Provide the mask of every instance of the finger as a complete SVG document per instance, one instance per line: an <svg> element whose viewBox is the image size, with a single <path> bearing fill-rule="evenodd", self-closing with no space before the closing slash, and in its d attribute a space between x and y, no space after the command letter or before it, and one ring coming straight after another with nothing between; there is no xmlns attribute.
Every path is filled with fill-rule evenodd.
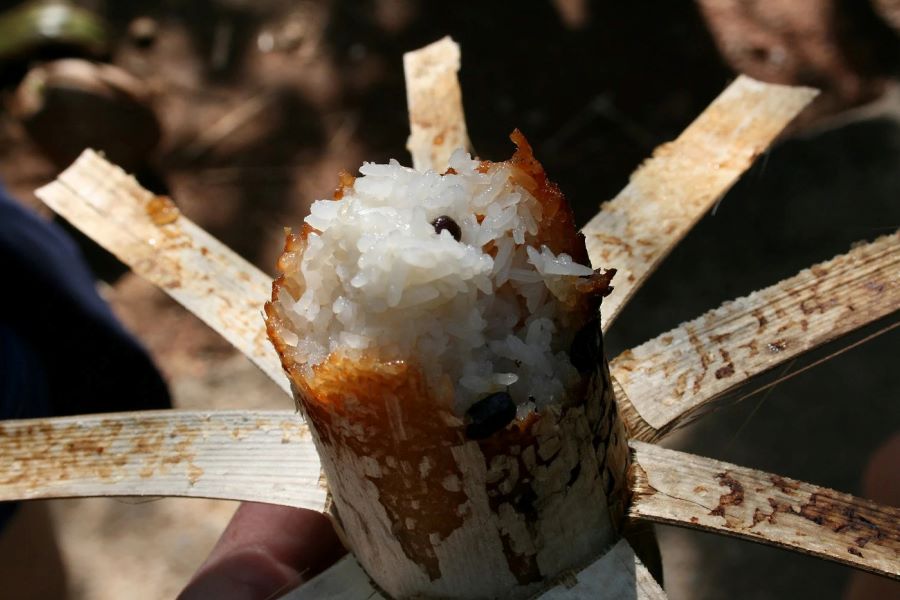
<svg viewBox="0 0 900 600"><path fill-rule="evenodd" d="M897 466L900 462L900 431L879 447L870 459L863 478L863 496L877 502L890 506L900 506L900 478ZM844 596L845 600L856 600L900 598L900 583L883 577L857 571L853 573L847 590Z"/></svg>
<svg viewBox="0 0 900 600"><path fill-rule="evenodd" d="M179 600L215 598L222 600L264 600L289 589L310 578L330 565L345 552L327 518L318 512L281 506L253 503L242 503L210 555L181 594Z"/></svg>

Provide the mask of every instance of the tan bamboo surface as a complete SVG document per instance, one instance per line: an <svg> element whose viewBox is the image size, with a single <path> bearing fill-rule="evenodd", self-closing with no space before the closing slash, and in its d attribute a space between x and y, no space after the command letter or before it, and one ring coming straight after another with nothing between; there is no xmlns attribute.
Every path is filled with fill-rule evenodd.
<svg viewBox="0 0 900 600"><path fill-rule="evenodd" d="M0 500L104 496L184 496L274 503L323 511L327 492L320 478L320 462L306 425L293 410L273 411L192 411L168 410L0 422Z"/></svg>
<svg viewBox="0 0 900 600"><path fill-rule="evenodd" d="M289 384L282 371L278 357L266 338L261 315L263 305L270 295L272 278L252 265L181 214L168 198L155 195L140 186L135 179L91 150L87 150L53 182L37 190L36 195L47 205L143 277L163 290L245 354L289 395Z"/></svg>
<svg viewBox="0 0 900 600"><path fill-rule="evenodd" d="M538 596L542 600L571 600L591 598L605 598L623 600L665 600L665 593L636 556L626 541L620 540L616 545L589 566L567 577L557 585ZM373 587L364 571L352 557L348 556L306 584L283 596L281 600L317 600L322 597L337 600L384 600L383 596Z"/></svg>
<svg viewBox="0 0 900 600"><path fill-rule="evenodd" d="M618 356L610 365L620 410L633 438L650 442L689 422L752 377L767 371L805 352L897 311L900 307L900 236L898 232L855 247L847 253L803 270L796 275L777 284L732 301Z"/></svg>
<svg viewBox="0 0 900 600"><path fill-rule="evenodd" d="M784 128L817 94L817 90L763 83L741 75L675 140L656 148L652 156L632 175L628 184L614 199L601 205L600 211L583 229L591 262L594 268L616 268L618 272L613 282L615 291L604 300L601 321L604 331L610 326L626 303L658 265L698 221L734 184L759 155L763 153Z"/></svg>
<svg viewBox="0 0 900 600"><path fill-rule="evenodd" d="M767 473L640 442L633 442L633 499L629 517L706 530L790 549L900 580L900 508L884 506L847 494Z"/></svg>
<svg viewBox="0 0 900 600"><path fill-rule="evenodd" d="M408 139L407 148L411 153L414 167L418 170L432 169L438 172L446 171L451 154L458 148L470 149L462 102L462 95L457 74L460 68L460 48L451 38L447 37L422 48L405 54L403 59L406 82L407 100L411 133Z"/></svg>

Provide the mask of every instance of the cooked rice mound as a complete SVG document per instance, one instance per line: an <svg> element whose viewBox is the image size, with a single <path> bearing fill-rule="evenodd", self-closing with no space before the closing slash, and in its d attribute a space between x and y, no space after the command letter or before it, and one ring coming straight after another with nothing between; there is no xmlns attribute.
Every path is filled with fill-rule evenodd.
<svg viewBox="0 0 900 600"><path fill-rule="evenodd" d="M280 331L287 359L305 366L305 376L314 386L315 368L333 354L376 357L378 361L408 361L422 369L430 386L460 415L486 394L506 390L517 404L521 413L563 400L578 387L581 377L570 361L569 350L574 334L595 316L599 296L606 292L610 273L602 277L587 266L583 240L576 233L570 211L555 186L547 182L524 139L517 131L512 137L520 147L514 159L500 164L477 161L460 149L452 155L447 173L419 172L392 161L388 164L364 163L356 180L345 176L334 200L317 200L312 206L301 235L291 237L278 266L284 274L278 295L282 323L291 331ZM458 227L459 241L450 229L436 230L435 220L449 217Z"/></svg>

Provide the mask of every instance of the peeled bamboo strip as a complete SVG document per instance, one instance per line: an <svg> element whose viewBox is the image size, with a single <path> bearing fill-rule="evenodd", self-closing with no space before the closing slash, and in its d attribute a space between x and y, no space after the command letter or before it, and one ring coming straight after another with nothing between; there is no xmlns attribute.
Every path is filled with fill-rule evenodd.
<svg viewBox="0 0 900 600"><path fill-rule="evenodd" d="M690 421L715 401L755 376L794 358L798 355L892 313L900 309L900 236L900 232L855 247L849 252L804 270L793 277L730 302L620 355L610 365L621 412L633 438L649 441L661 438L673 429Z"/></svg>
<svg viewBox="0 0 900 600"><path fill-rule="evenodd" d="M606 330L630 298L657 266L694 225L731 187L759 155L763 153L781 131L818 93L812 89L762 83L741 75L674 141L658 147L650 158L632 175L629 183L616 198L604 204L599 212L584 228L591 263L596 268L616 268L618 272L614 280L615 290L603 303L602 326Z"/></svg>
<svg viewBox="0 0 900 600"><path fill-rule="evenodd" d="M900 508L884 506L832 490L762 472L639 442L633 442L633 500L629 517L706 530L794 550L900 580Z"/></svg>
<svg viewBox="0 0 900 600"><path fill-rule="evenodd" d="M0 500L102 496L181 496L268 502L323 511L327 492L320 478L320 464L307 427L293 410L196 412L170 410L0 422Z"/></svg>
<svg viewBox="0 0 900 600"><path fill-rule="evenodd" d="M136 180L92 151L88 150L55 181L35 191L39 198L51 208L150 282L158 286L215 330L247 356L290 395L290 390L276 353L266 339L261 315L262 307L271 291L271 278L246 261L178 212L168 198L156 196L139 185Z"/></svg>
<svg viewBox="0 0 900 600"><path fill-rule="evenodd" d="M462 102L462 96L457 74L460 68L460 48L449 36L422 48L405 54L403 60L406 82L408 109L411 133L406 146L412 155L414 167L419 170L432 169L438 172L446 171L451 153L458 148L469 148L469 144Z"/></svg>
<svg viewBox="0 0 900 600"><path fill-rule="evenodd" d="M578 573L574 574L558 585L538 596L542 600L573 600L593 598L603 598L607 600L664 600L666 595L634 553L626 541L621 540L599 559ZM317 600L321 598L332 598L336 600L383 600L383 596L373 587L364 571L352 556L348 556L306 584L283 596L280 600Z"/></svg>

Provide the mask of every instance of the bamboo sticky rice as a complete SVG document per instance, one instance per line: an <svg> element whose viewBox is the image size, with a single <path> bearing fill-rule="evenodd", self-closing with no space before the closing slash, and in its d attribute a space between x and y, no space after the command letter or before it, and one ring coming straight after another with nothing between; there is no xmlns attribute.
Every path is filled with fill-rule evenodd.
<svg viewBox="0 0 900 600"><path fill-rule="evenodd" d="M266 313L268 333L290 378L298 405L310 423L333 497L333 513L346 541L374 581L391 597L524 598L538 591L564 571L586 564L615 540L625 501L625 474L628 456L624 429L615 411L598 320L601 300L609 291L613 271L592 270L570 209L558 187L549 180L519 131L511 136L518 148L511 160L496 163L474 159L460 149L453 154L447 172L415 171L397 164L363 164L358 179L344 173L332 200L316 201L300 232L289 232Z"/></svg>

